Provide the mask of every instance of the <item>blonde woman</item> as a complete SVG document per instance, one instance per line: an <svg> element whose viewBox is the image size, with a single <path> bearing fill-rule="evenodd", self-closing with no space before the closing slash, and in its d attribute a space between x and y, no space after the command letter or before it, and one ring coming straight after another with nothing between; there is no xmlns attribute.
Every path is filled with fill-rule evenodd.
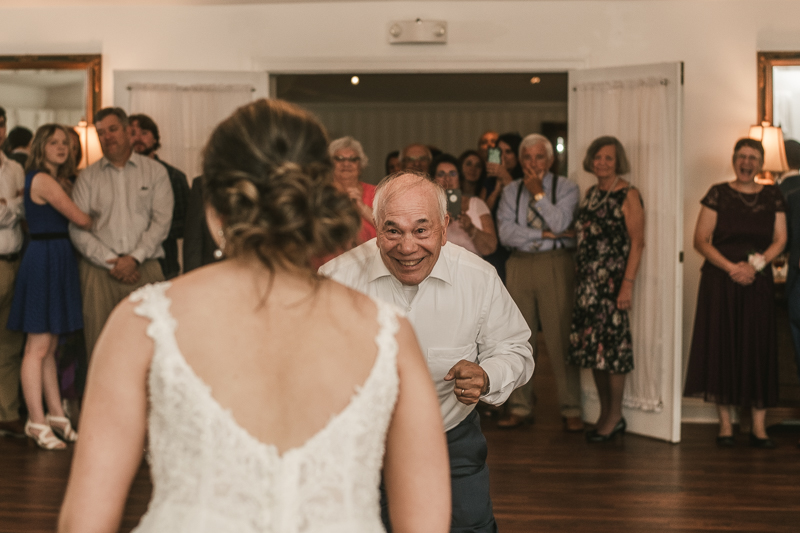
<svg viewBox="0 0 800 533"><path fill-rule="evenodd" d="M27 337L21 369L21 381L29 418L25 426L25 433L36 441L41 448L50 450L67 448L63 441L74 442L78 436L63 412L54 355L59 335L83 329L79 278L76 259L67 231L69 221L84 228L91 228L92 218L76 206L65 192L65 187L75 170L68 133L61 125L47 124L38 129L33 140L25 179L24 202L31 240L23 258L17 278L8 329L27 332ZM42 401L43 396L47 407L47 416Z"/></svg>

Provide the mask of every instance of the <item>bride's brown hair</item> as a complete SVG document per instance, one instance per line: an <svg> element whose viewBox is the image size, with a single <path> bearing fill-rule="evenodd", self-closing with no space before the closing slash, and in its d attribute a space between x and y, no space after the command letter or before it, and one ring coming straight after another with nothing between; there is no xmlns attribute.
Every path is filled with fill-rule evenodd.
<svg viewBox="0 0 800 533"><path fill-rule="evenodd" d="M324 129L317 119L305 110L283 101L261 99L238 109L214 130L203 154L203 178L205 199L222 217L226 256L233 256L252 251L266 267L273 271L276 267L311 269L314 260L347 247L354 239L360 227L360 217L349 198L334 189L331 176L332 166L328 153L328 140Z"/></svg>

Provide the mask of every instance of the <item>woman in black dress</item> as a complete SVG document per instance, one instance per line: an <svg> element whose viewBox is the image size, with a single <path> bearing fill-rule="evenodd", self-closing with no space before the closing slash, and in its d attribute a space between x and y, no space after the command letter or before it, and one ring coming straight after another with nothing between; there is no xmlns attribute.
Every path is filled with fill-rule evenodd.
<svg viewBox="0 0 800 533"><path fill-rule="evenodd" d="M778 397L777 344L774 317L773 281L770 262L783 251L787 236L784 198L777 186L757 184L753 178L762 170L764 151L760 141L744 138L736 143L733 156L734 180L714 185L702 200L694 238L695 249L706 259L702 271L685 392L685 396L701 397L717 404L720 425L717 443L721 446L734 446L730 406L750 408L752 413L751 446L771 449L776 446L765 431L766 408L776 405Z"/></svg>

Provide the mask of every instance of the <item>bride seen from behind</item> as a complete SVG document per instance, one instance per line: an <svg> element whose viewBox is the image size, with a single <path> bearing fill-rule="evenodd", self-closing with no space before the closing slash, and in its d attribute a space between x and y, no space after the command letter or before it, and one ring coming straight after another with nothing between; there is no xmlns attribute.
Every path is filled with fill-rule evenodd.
<svg viewBox="0 0 800 533"><path fill-rule="evenodd" d="M428 370L410 325L391 308L313 273L312 260L341 248L357 234L360 218L349 200L333 188L325 131L310 114L285 102L260 100L241 108L216 128L204 152L204 181L209 226L227 259L164 284L145 287L120 304L109 319L92 357L78 442L59 523L59 532L117 531L132 480L138 469L147 437L154 495L137 531L306 531L382 531L378 488L382 470L389 496L393 532L447 532L450 514L449 468L439 407Z"/></svg>

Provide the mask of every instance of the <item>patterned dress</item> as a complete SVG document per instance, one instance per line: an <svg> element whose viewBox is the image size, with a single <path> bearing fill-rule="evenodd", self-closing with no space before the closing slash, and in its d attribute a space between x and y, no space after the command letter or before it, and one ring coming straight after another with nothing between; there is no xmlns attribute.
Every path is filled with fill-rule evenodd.
<svg viewBox="0 0 800 533"><path fill-rule="evenodd" d="M593 210L589 208L590 200L594 197L596 202L601 200L606 193L592 186L580 204L576 224L578 244L576 260L576 297L572 319L568 363L582 367L622 374L630 372L633 368L632 339L627 311L617 309L616 301L623 279L631 246L622 207L630 187L611 192L603 203Z"/></svg>

